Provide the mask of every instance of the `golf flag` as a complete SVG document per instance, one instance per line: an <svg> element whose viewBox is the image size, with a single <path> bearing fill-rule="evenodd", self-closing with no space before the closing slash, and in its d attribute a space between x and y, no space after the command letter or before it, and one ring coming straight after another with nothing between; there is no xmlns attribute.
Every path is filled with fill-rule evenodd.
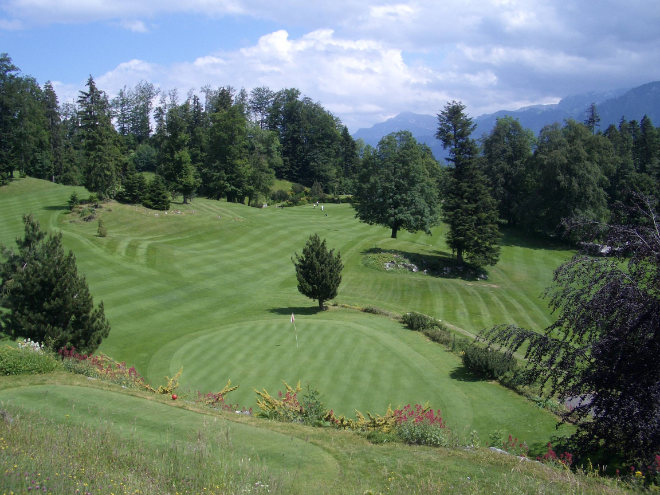
<svg viewBox="0 0 660 495"><path fill-rule="evenodd" d="M292 312L290 320L294 327L296 342L296 346L298 349L297 327L296 329L295 322L295 317L293 313Z"/></svg>

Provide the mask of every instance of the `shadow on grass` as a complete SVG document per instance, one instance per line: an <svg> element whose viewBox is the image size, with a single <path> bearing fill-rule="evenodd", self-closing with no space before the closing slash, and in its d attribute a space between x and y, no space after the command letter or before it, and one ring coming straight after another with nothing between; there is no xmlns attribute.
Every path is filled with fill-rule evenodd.
<svg viewBox="0 0 660 495"><path fill-rule="evenodd" d="M568 243L563 241L559 238L553 238L534 233L530 233L518 228L509 227L501 230L502 235L500 242L500 246L512 246L538 250L570 250L575 248Z"/></svg>
<svg viewBox="0 0 660 495"><path fill-rule="evenodd" d="M314 315L323 311L316 306L306 307L290 307L272 308L268 310L270 313L289 316L293 313L295 315L304 315L309 316Z"/></svg>
<svg viewBox="0 0 660 495"><path fill-rule="evenodd" d="M427 275L442 278L459 279L469 281L473 281L486 278L486 273L484 269L475 267L468 264L464 265L459 265L454 257L448 252L436 250L429 254L424 254L391 249L371 248L360 253L365 257L364 264L373 268L385 271L400 271L421 272Z"/></svg>
<svg viewBox="0 0 660 495"><path fill-rule="evenodd" d="M450 373L450 377L455 380L467 382L473 382L484 381L489 380L482 375L478 373L476 373L462 365L453 369Z"/></svg>

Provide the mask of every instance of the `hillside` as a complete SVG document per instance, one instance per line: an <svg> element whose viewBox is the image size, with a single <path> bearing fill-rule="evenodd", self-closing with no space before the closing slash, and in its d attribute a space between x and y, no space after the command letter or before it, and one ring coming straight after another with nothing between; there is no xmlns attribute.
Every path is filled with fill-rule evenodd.
<svg viewBox="0 0 660 495"><path fill-rule="evenodd" d="M600 129L604 130L611 124L617 125L622 118L640 121L645 114L657 125L660 121L660 81L655 81L627 90L623 89L597 93L592 92L566 97L556 104L531 106L513 110L505 110L473 117L476 129L472 136L479 137L490 132L494 126L497 118L508 116L518 119L523 127L531 129L535 135L546 125L556 122L561 123L568 118L582 122L585 118L585 113L590 103L596 103L601 119ZM368 144L375 146L384 135L401 130L409 130L419 142L427 144L438 159L446 157L446 153L435 136L437 125L437 115L416 114L409 112L404 112L392 118L368 128L360 129L353 134L354 139L362 139ZM435 114L442 109L437 108Z"/></svg>
<svg viewBox="0 0 660 495"><path fill-rule="evenodd" d="M539 330L553 318L540 295L556 266L572 254L561 245L541 244L510 230L504 233L501 260L485 281L438 276L448 257L441 225L431 235L404 233L392 240L387 229L357 223L351 205L327 205L323 214L312 206L261 209L200 198L164 213L108 201L93 214L107 225L108 237L96 236L96 223L65 206L72 191L84 198L85 190L24 177L0 189L0 244L10 245L21 233L21 214L32 212L46 229L62 232L64 245L72 250L97 302L103 299L112 330L99 351L134 366L154 387L182 370L179 401L60 371L46 375L0 378L0 459L11 490L43 476L66 476L59 485L65 491L103 484L95 493L202 493L291 493L427 493L431 492L516 493L542 490L546 493L617 493L617 487L482 448L464 448L510 435L529 445L532 456L544 453L547 443L571 428L554 429L557 417L495 382L479 379L464 368L459 357L417 332L412 332L387 315L416 310L444 320L460 337L501 322L513 322ZM320 391L323 404L338 414L354 415L355 409L383 414L387 407L427 403L440 411L453 436L454 448L413 447L395 442L375 445L356 433L275 422L207 409L195 401L199 392L217 392L229 379L240 387L229 399L240 406L255 407L255 390L281 391L283 382L308 384ZM291 257L314 231L341 253L345 266L340 293L330 311L318 312L315 303L297 293ZM377 263L383 257L412 257L429 272L387 271ZM296 314L296 328L290 324L290 314Z"/></svg>
<svg viewBox="0 0 660 495"><path fill-rule="evenodd" d="M415 310L441 319L468 336L495 324L510 322L539 330L551 323L551 315L540 295L551 279L553 269L572 254L558 246L549 250L511 232L506 233L500 263L490 271L488 282L375 269L367 263L370 250L394 250L403 255L415 255L430 265L448 258L442 227L435 228L432 236L405 233L393 240L386 229L358 223L350 205L327 205L326 216L312 206L260 209L199 198L189 205L177 205L167 214L110 202L97 212L109 231L106 238L96 236L96 225L68 212L65 203L73 188L32 179L22 179L0 189L0 242L9 245L21 232L21 214L32 211L45 227L62 231L64 246L73 250L96 302L103 300L112 331L99 350L134 366L151 382L157 383L184 367L182 386L193 391L215 391L229 379L241 386L233 400L248 407L255 405L254 389L280 390L282 382L310 384L321 391L325 403L339 413L352 414L354 410L384 411L389 404L428 403L442 410L447 421L462 430L476 430L485 436L498 427L541 447L554 432L555 418L505 388L489 382L464 379L460 358L389 318L335 306L334 310L318 313L314 302L298 294L291 258L313 231L327 239L329 247L340 250L345 267L336 303L350 307L375 307L398 314ZM296 314L299 348L290 321L291 312Z"/></svg>
<svg viewBox="0 0 660 495"><path fill-rule="evenodd" d="M0 377L0 397L3 419L0 423L0 487L3 493L59 493L128 494L145 493L198 494L261 493L284 494L341 494L515 493L579 494L625 493L625 487L618 483L571 473L567 470L494 452L484 447L456 448L437 448L390 443L372 444L365 437L349 432L270 421L203 408L189 401L172 401L62 372L47 375Z"/></svg>

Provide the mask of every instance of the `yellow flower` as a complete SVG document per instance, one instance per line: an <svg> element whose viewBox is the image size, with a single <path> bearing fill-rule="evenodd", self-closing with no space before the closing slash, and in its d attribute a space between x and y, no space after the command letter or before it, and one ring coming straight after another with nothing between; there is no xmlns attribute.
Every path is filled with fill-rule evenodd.
<svg viewBox="0 0 660 495"><path fill-rule="evenodd" d="M640 471L636 471L635 474L636 477L642 477L642 472Z"/></svg>

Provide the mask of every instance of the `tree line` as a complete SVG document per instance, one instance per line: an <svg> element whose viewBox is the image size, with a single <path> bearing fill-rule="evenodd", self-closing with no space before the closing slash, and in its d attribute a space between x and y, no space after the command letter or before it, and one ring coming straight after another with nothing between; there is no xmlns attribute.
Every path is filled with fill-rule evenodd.
<svg viewBox="0 0 660 495"><path fill-rule="evenodd" d="M152 207L166 209L156 200L164 190L187 201L198 194L211 198L253 204L268 198L275 176L310 187L317 183L325 192L346 193L345 179L355 173L358 158L357 145L339 119L296 89L271 90L265 87L254 88L250 93L227 86L214 89L205 87L181 100L176 90L163 93L148 82L141 82L133 88L124 88L111 100L90 76L75 103L60 104L50 81L41 88L34 78L22 75L6 53L0 56L0 183L10 180L15 172L64 184L83 185L101 197L134 202L148 201ZM155 185L147 184L141 173L156 172Z"/></svg>
<svg viewBox="0 0 660 495"><path fill-rule="evenodd" d="M164 93L146 81L122 90L111 100L90 75L76 102L60 104L50 81L41 87L33 77L22 75L7 54L0 55L0 183L9 180L15 172L65 184L82 185L100 196L167 210L171 196L181 197L184 204L196 195L258 205L270 199L274 178L282 178L311 189L317 194L353 195L358 218L368 223L387 225L394 238L399 230L429 230L440 218L451 227L447 241L459 259L478 264L493 264L497 257L496 240L500 226L513 226L546 235L562 234L562 219L578 216L603 222L621 215L635 194L656 194L660 180L660 132L646 116L639 122L622 118L619 124L600 131L596 105L586 108L584 123L570 120L545 126L536 137L512 117L499 118L490 133L477 139L473 135L474 125L461 102L449 102L438 115L438 137L449 152L448 167L437 162L428 148L404 131L385 136L375 148L354 140L338 118L295 88L274 91L266 87L237 90L229 86L216 88L206 87L181 99L176 90ZM149 182L141 172L156 173Z"/></svg>

